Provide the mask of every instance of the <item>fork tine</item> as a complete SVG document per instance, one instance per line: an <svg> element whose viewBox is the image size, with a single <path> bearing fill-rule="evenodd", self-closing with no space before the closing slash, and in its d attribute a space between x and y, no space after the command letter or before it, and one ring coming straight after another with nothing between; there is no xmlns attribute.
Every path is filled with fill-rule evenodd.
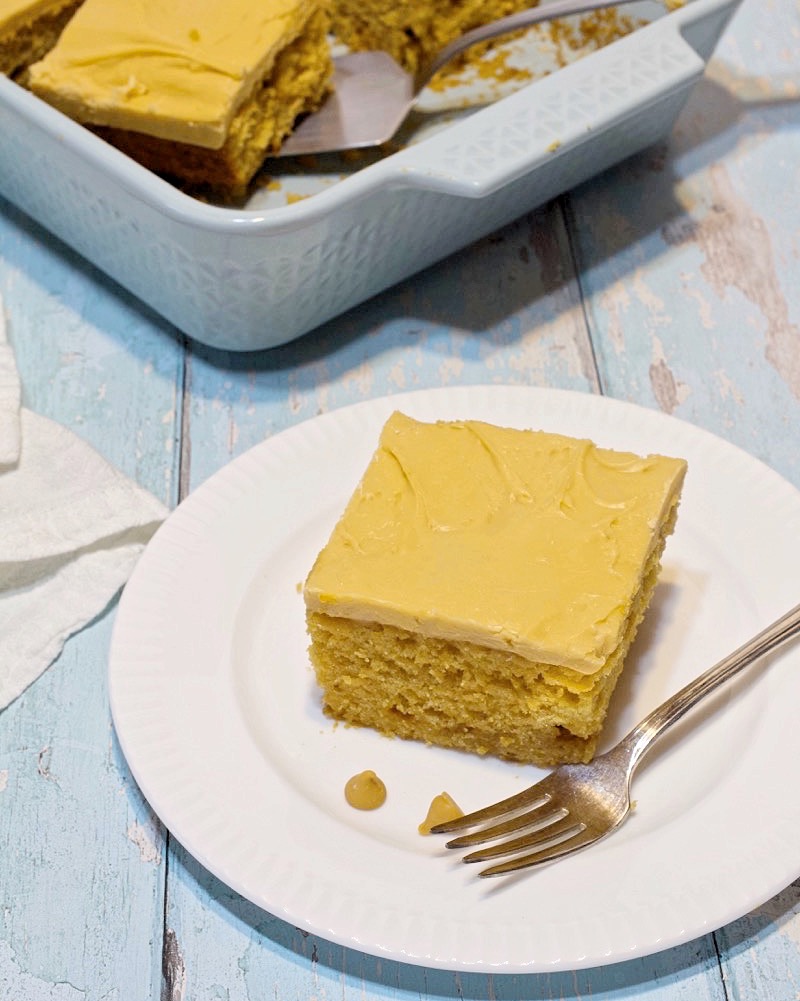
<svg viewBox="0 0 800 1001"><path fill-rule="evenodd" d="M547 779L540 782L512 796L466 815L436 825L431 828L431 833L438 834L452 833L490 821L509 813L524 809L529 807L533 809L549 801L550 797L543 787Z"/></svg>
<svg viewBox="0 0 800 1001"><path fill-rule="evenodd" d="M512 858L482 870L477 874L482 878L499 876L508 874L521 870L536 867L566 857L592 845L600 839L595 833L584 831L582 838L579 834L572 838L561 840L556 844L528 855Z"/></svg>
<svg viewBox="0 0 800 1001"><path fill-rule="evenodd" d="M550 797L536 803L531 810L517 815L508 820L489 827L483 827L476 831L458 837L447 842L446 847L450 849L460 849L469 848L495 840L525 829L529 829L529 833L551 827L568 815L566 809L562 807L556 808L545 812L543 808L550 803Z"/></svg>
<svg viewBox="0 0 800 1001"><path fill-rule="evenodd" d="M505 855L518 853L523 850L533 848L537 851L559 844L583 832L586 828L586 824L571 818L565 810L558 820L533 832L474 851L464 857L461 861L468 863L488 861Z"/></svg>

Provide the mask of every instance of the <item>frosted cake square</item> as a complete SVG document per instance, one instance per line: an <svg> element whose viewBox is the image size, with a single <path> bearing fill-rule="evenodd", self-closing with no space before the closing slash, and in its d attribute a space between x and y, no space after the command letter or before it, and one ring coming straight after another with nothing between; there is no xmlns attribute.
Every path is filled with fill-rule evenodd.
<svg viewBox="0 0 800 1001"><path fill-rule="evenodd" d="M680 459L657 455L642 456L601 448L588 441L543 431L510 429L470 420L423 423L396 412L384 426L375 454L304 584L311 657L327 715L350 724L371 727L384 734L543 766L591 759L629 648L654 592L665 542L674 525L687 463Z"/></svg>
<svg viewBox="0 0 800 1001"><path fill-rule="evenodd" d="M151 170L192 189L206 190L229 199L241 198L268 153L278 149L299 116L316 108L328 93L333 68L328 39L329 14L325 0L269 0L256 4L243 0L215 3L179 0L165 5L151 0L85 0L49 54L30 68L29 87L40 97L99 134Z"/></svg>

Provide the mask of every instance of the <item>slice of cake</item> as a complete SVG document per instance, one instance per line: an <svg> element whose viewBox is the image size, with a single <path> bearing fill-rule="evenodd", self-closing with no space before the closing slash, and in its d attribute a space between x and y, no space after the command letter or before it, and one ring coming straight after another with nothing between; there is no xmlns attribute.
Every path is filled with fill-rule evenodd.
<svg viewBox="0 0 800 1001"><path fill-rule="evenodd" d="M396 412L386 423L373 459L303 586L312 659L328 716L383 733L544 766L591 759L624 659L654 591L666 538L673 528L686 467L684 460L654 455L645 457L596 447L592 442L540 431L513 430L475 421L421 423Z"/></svg>
<svg viewBox="0 0 800 1001"><path fill-rule="evenodd" d="M410 0L335 0L333 7L333 29L338 38L354 50L385 50L405 69L414 72L448 44L470 29L539 3L538 0L447 0L433 4Z"/></svg>
<svg viewBox="0 0 800 1001"><path fill-rule="evenodd" d="M332 64L327 34L328 17L326 0L229 0L223 4L206 0L174 0L166 5L152 0L86 0L48 56L31 67L29 85L36 94L81 123L95 127L102 136L152 170L193 189L207 190L231 199L241 197L268 152L277 150L299 116L316 108L328 93Z"/></svg>
<svg viewBox="0 0 800 1001"><path fill-rule="evenodd" d="M33 62L42 58L54 45L67 22L80 5L81 0L0 0L0 73L13 77Z"/></svg>

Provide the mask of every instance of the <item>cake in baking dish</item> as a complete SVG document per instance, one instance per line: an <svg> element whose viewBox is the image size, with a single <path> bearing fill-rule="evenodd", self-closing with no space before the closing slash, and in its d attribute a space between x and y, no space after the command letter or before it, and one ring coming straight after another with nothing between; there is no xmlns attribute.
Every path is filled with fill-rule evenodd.
<svg viewBox="0 0 800 1001"><path fill-rule="evenodd" d="M387 422L367 470L306 579L304 593L311 659L328 716L395 736L544 766L591 759L628 650L653 594L665 542L674 525L687 463L660 455L641 456L597 447L592 442L543 431L509 429L471 420L423 423L396 412Z"/></svg>
<svg viewBox="0 0 800 1001"><path fill-rule="evenodd" d="M455 39L470 29L538 4L538 0L449 0L434 4L408 0L335 0L332 6L333 25L336 35L354 50L380 49L386 51L403 67L413 72Z"/></svg>
<svg viewBox="0 0 800 1001"><path fill-rule="evenodd" d="M192 189L205 189L223 197L240 198L268 152L277 149L300 115L316 108L328 93L332 67L328 35L328 13L326 0L229 0L225 4L199 0L175 0L167 5L150 0L86 0L46 57L31 67L29 85L36 94L76 120L96 129L102 136L152 170Z"/></svg>
<svg viewBox="0 0 800 1001"><path fill-rule="evenodd" d="M0 0L0 73L13 77L25 70L28 65L42 58L56 42L64 26L80 5L81 0Z"/></svg>

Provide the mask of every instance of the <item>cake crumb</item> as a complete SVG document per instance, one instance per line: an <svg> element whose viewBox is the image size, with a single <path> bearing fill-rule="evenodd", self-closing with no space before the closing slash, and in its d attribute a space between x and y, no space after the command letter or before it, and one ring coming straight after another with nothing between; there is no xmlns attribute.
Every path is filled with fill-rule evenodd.
<svg viewBox="0 0 800 1001"><path fill-rule="evenodd" d="M530 69L512 65L509 61L511 53L505 49L495 50L496 42L489 41L460 54L438 72L428 84L432 90L440 93L451 88L455 88L464 84L467 74L475 75L479 80L501 83L510 81L527 82L534 76ZM505 36L506 42L514 36Z"/></svg>

